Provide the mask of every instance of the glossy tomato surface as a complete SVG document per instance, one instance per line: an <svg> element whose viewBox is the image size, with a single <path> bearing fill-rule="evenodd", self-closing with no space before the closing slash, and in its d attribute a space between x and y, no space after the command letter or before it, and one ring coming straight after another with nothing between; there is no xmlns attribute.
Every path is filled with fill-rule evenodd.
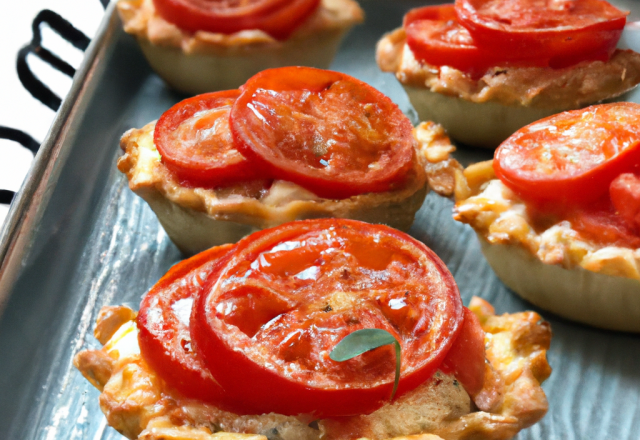
<svg viewBox="0 0 640 440"><path fill-rule="evenodd" d="M231 112L231 130L238 150L252 161L258 163L274 177L294 182L324 198L344 198L363 193L389 191L403 184L412 167L415 154L411 123L391 100L370 86L343 73L304 67L286 67L263 71L247 81Z"/></svg>
<svg viewBox="0 0 640 440"><path fill-rule="evenodd" d="M455 340L463 320L463 309L456 284L441 260L423 244L403 233L385 226L368 224L352 220L324 219L294 222L254 234L239 243L236 251L220 273L208 279L206 287L193 309L191 329L192 336L211 373L226 391L235 396L242 396L245 413L313 414L315 418L370 413L390 399L395 375L395 356L392 346L381 347L344 362L333 361L328 356L337 343L350 333L365 328L380 328L388 331L400 342L402 349L402 372L397 396L410 391L429 378L439 366Z"/></svg>
<svg viewBox="0 0 640 440"><path fill-rule="evenodd" d="M179 102L164 113L157 122L154 131L154 143L165 165L171 170L186 184L211 187L224 186L243 180L249 180L262 177L253 164L237 151L233 143L229 127L229 115L232 105L240 94L238 90L230 90L199 95Z"/></svg>
<svg viewBox="0 0 640 440"><path fill-rule="evenodd" d="M201 253L172 267L143 298L137 320L139 331L139 342L142 356L155 372L170 385L186 396L219 405L223 402L223 390L213 378L199 356L193 349L189 330L189 323L192 303L202 288L207 277L229 254L234 245L223 245Z"/></svg>
<svg viewBox="0 0 640 440"><path fill-rule="evenodd" d="M218 0L153 0L155 8L164 19L184 30L189 32L206 31L216 33L230 34L244 30L261 30L278 39L286 39L310 15L318 8L321 0L246 0L240 1Z"/></svg>
<svg viewBox="0 0 640 440"><path fill-rule="evenodd" d="M519 130L500 145L495 154L494 170L500 180L527 201L565 205L577 205L590 203L607 194L611 182L621 173L637 171L640 165L640 105L632 103L615 103L588 107L584 109L565 112L540 120Z"/></svg>
<svg viewBox="0 0 640 440"><path fill-rule="evenodd" d="M530 56L548 58L551 67L564 67L585 60L606 60L614 49L626 22L626 14L603 0L577 0L549 2L545 0L456 0L455 5L458 17L462 25L467 28L476 41L499 52L520 51L527 51Z"/></svg>
<svg viewBox="0 0 640 440"><path fill-rule="evenodd" d="M492 47L478 45L467 29L459 23L453 5L442 5L438 6L430 6L414 9L405 15L404 26L407 38L407 43L417 60L436 66L450 66L474 76L482 76L490 67L525 66L547 66L549 62L547 57L532 58L528 51L508 51L496 50Z"/></svg>

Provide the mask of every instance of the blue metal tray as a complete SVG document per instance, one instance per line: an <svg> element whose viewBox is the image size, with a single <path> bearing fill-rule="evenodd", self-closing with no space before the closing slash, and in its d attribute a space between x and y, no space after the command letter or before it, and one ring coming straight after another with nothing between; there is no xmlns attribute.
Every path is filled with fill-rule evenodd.
<svg viewBox="0 0 640 440"><path fill-rule="evenodd" d="M169 90L149 68L132 37L124 34L112 4L30 173L0 234L0 402L0 439L122 439L116 431L108 427L98 405L98 393L72 366L72 357L81 349L99 347L92 334L97 311L104 305L125 303L137 308L142 295L181 255L164 233L150 209L128 189L126 179L116 169L119 136L130 127L140 127L184 97ZM640 439L640 336L590 329L541 312L551 322L554 336L548 359L555 371L544 386L550 402L549 414L539 424L518 434L517 439ZM452 201L430 193L410 232L437 252L454 274L466 304L473 294L485 298L495 305L498 314L536 308L514 296L496 277L484 259L471 229L451 220ZM394 76L380 72L374 61L374 44L383 33L399 26L405 11L426 2L404 0L361 0L367 14L366 24L355 29L346 40L332 68L354 75L389 95L415 122L415 114ZM465 163L491 158L490 151L460 148L456 156ZM629 0L615 3L632 11L631 20L640 18L640 3ZM633 45L633 33L628 33L624 40Z"/></svg>

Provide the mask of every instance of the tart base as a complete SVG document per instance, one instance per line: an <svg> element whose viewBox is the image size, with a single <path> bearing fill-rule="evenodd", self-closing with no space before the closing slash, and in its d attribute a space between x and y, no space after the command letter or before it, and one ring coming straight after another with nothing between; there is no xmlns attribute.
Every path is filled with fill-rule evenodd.
<svg viewBox="0 0 640 440"><path fill-rule="evenodd" d="M632 279L597 273L578 267L569 270L555 265L545 264L522 247L516 245L492 244L478 234L483 254L497 275L504 284L520 296L535 305L568 319L604 329L631 332L640 332L640 281Z"/></svg>
<svg viewBox="0 0 640 440"><path fill-rule="evenodd" d="M265 69L295 65L301 65L325 69L329 67L339 47L342 38L348 29L338 28L316 33L307 36L280 42L221 48L209 53L186 53L180 48L156 45L145 38L138 38L141 49L152 68L172 88L187 94L198 94L220 90L237 89L255 74Z"/></svg>
<svg viewBox="0 0 640 440"><path fill-rule="evenodd" d="M453 96L449 96L418 87L403 85L411 103L418 114L420 120L431 120L443 126L451 138L467 145L493 149L520 128L545 117L564 111L569 109L555 109L509 106L491 102L477 103Z"/></svg>
<svg viewBox="0 0 640 440"><path fill-rule="evenodd" d="M415 214L422 204L428 191L428 187L424 185L406 198L370 194L340 201L326 200L310 201L302 200L290 202L286 207L273 207L261 206L256 200L250 200L234 212L228 206L221 205L219 211L210 214L187 207L183 207L167 198L154 188L137 188L133 191L146 201L153 211L170 238L183 254L192 255L214 246L229 243L234 243L250 233L290 221L324 217L349 218L374 223L384 224L405 231L411 227Z"/></svg>

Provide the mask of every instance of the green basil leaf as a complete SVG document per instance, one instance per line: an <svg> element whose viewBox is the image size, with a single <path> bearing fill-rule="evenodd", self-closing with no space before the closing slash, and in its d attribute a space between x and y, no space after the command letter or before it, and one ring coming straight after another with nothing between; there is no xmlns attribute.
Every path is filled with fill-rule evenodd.
<svg viewBox="0 0 640 440"><path fill-rule="evenodd" d="M364 353L386 345L394 344L396 357L396 371L393 391L390 399L393 400L397 390L400 378L401 364L401 347L399 343L393 335L387 331L382 329L362 329L351 333L341 340L333 349L329 356L333 361L342 362L351 359Z"/></svg>

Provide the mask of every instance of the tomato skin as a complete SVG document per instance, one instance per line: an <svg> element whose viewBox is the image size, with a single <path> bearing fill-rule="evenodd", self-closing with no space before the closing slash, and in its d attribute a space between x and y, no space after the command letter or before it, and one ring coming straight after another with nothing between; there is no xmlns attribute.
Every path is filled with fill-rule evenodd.
<svg viewBox="0 0 640 440"><path fill-rule="evenodd" d="M190 342L189 326L180 320L173 307L179 300L188 301L198 294L203 285L207 275L229 257L235 245L223 245L205 251L172 267L152 288L143 298L137 320L139 332L139 341L142 357L158 375L170 385L186 396L228 408L233 408L228 403L229 399L219 385L209 373L201 358L195 350L187 350L184 345ZM180 285L187 280L186 285Z"/></svg>
<svg viewBox="0 0 640 440"><path fill-rule="evenodd" d="M244 30L262 30L277 39L284 40L309 16L318 8L321 0L255 0L242 6L230 7L216 7L216 2L201 2L193 0L153 0L156 10L164 19L189 32L205 31L217 33L230 34Z"/></svg>
<svg viewBox="0 0 640 440"><path fill-rule="evenodd" d="M403 184L414 163L415 151L411 123L391 100L365 83L342 73L306 67L285 67L266 70L249 79L241 89L242 93L231 111L230 120L231 131L237 148L244 155L276 178L294 182L324 198L341 199L364 193L389 191Z"/></svg>
<svg viewBox="0 0 640 440"><path fill-rule="evenodd" d="M565 112L535 122L519 130L501 144L496 151L493 164L496 175L502 182L526 201L539 205L541 209L548 205L571 206L584 205L597 200L607 193L610 184L620 173L637 171L640 166L640 105L631 103L615 103L592 106L584 109Z"/></svg>
<svg viewBox="0 0 640 440"><path fill-rule="evenodd" d="M546 57L550 59L550 67L558 68L568 66L584 60L607 60L614 49L626 22L626 14L602 0L579 0L571 2L567 9L550 11L546 2L531 0L517 0L510 2L497 2L493 0L456 0L455 5L457 15L460 22L471 34L478 43L498 51L508 52L527 51L533 57Z"/></svg>
<svg viewBox="0 0 640 440"><path fill-rule="evenodd" d="M427 358L420 358L413 367L405 365L398 389L399 396L415 388L429 378L435 372L459 333L464 312L454 280L442 262L423 244L400 232L384 226L367 224L352 220L324 219L294 222L254 234L238 243L237 250L221 272L209 278L204 291L193 308L191 334L211 373L229 394L244 397L242 414L274 412L287 415L312 414L317 418L371 413L389 399L393 386L392 378L356 386L351 382L347 385L329 381L323 376L316 376L316 368L311 365L308 377L306 372L294 377L279 370L280 361L257 362L248 356L267 350L282 354L277 344L256 345L261 339L243 336L220 319L221 310L228 309L229 305L217 298L226 298L225 287L239 279L236 274L246 273L245 279L253 280L248 272L258 270L255 262L276 252L275 247L304 240L305 246L315 246L312 238L334 233L341 237L352 237L352 233L361 233L369 242L377 233L383 243L402 243L407 253L420 252L421 260L426 259L440 281L440 286L430 285L430 295L445 295L436 307L445 315L432 319L443 327L427 327L429 335L434 334L437 342L425 343L429 350ZM301 316L290 309L262 326L261 333L266 334L288 316L293 317L283 329L299 329L283 336L296 334L307 327L295 327ZM366 307L357 312L358 320L351 324L353 330L375 324L380 312ZM393 348L386 346L364 354L376 359L385 360L393 372L394 361ZM265 263L267 277L273 271L282 271L276 259ZM307 255L305 247L296 251L292 261L306 258L313 263L313 255ZM325 311L329 317L318 323L331 323L332 316L342 319L340 313L328 307ZM365 262L373 267L386 264L384 254ZM358 252L367 260L367 246L359 249L357 242L348 252ZM348 334L349 328L335 327L341 329L334 339ZM278 295L280 291L275 286L262 287ZM331 361L331 368L348 368ZM410 353L404 350L403 359L413 359ZM245 285L255 285L256 281L244 281ZM327 357L331 347L321 351ZM308 351L307 344L302 344L302 351ZM336 258L348 251L339 250ZM387 331L395 332L394 328L387 325ZM323 340L322 332L314 340ZM409 342L401 338L406 349ZM312 385L320 380L323 385Z"/></svg>
<svg viewBox="0 0 640 440"><path fill-rule="evenodd" d="M472 398L480 392L484 384L485 368L485 333L476 315L465 307L464 310L464 320L461 330L443 362L441 368L443 372L454 375L462 385Z"/></svg>
<svg viewBox="0 0 640 440"><path fill-rule="evenodd" d="M204 94L183 100L164 112L157 122L154 131L154 143L165 165L177 175L186 186L201 186L208 187L227 186L235 182L265 178L254 165L238 152L233 144L228 126L228 115L232 105L240 94L238 89Z"/></svg>

